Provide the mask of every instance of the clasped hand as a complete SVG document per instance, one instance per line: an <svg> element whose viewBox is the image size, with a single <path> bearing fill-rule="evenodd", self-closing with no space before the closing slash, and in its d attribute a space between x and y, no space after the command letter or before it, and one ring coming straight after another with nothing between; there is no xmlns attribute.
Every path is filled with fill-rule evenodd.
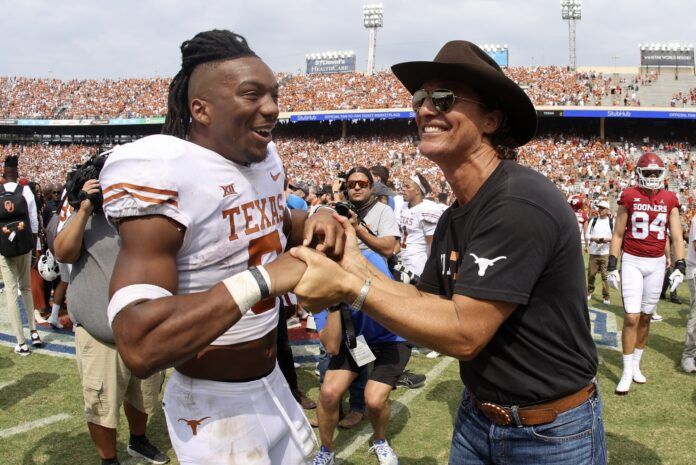
<svg viewBox="0 0 696 465"><path fill-rule="evenodd" d="M305 240L303 247L296 247L290 250L292 256L304 262L307 268L293 292L297 295L305 307L313 311L318 311L338 302L352 301L351 289L354 289L355 283L363 281L353 273L361 269L366 269L366 260L360 252L355 231L348 219L334 213L331 217L339 223L342 229L340 234L343 246L342 255L333 255L334 261L322 253L326 249L318 247L315 251L307 246L312 242Z"/></svg>

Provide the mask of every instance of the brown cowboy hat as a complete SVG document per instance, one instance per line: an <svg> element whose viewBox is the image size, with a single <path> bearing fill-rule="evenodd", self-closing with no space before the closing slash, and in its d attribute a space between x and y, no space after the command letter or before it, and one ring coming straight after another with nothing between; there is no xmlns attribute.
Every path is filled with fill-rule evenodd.
<svg viewBox="0 0 696 465"><path fill-rule="evenodd" d="M525 145L535 134L537 121L536 110L526 93L513 81L506 76L496 62L475 44L467 41L460 40L447 42L438 53L433 61L419 61L399 63L392 66L392 71L412 95L427 81L433 79L444 79L462 82L471 87L486 103L502 110L506 115L512 138L517 146Z"/></svg>

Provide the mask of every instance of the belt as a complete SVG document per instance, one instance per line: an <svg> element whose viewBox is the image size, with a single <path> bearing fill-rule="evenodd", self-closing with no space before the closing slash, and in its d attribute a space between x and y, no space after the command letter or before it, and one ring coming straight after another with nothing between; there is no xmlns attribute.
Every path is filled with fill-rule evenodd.
<svg viewBox="0 0 696 465"><path fill-rule="evenodd" d="M506 407L494 403L477 400L471 393L472 400L478 409L492 422L498 425L503 426L518 424L515 419L513 410L516 408L520 426L531 426L549 423L555 420L557 415L580 405L589 399L594 393L596 389L594 384L591 383L574 393L564 397L551 401L527 407Z"/></svg>

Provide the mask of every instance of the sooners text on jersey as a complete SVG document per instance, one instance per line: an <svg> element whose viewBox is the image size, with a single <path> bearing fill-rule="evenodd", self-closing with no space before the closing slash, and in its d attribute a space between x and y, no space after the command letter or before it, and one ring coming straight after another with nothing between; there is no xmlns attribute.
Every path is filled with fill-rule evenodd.
<svg viewBox="0 0 696 465"><path fill-rule="evenodd" d="M669 215L673 208L679 208L679 202L675 194L666 190L660 190L652 195L648 195L647 191L641 188L629 187L622 191L618 204L626 208L628 216L623 244L624 252L641 257L658 257L664 255L666 238L666 229L669 223Z"/></svg>

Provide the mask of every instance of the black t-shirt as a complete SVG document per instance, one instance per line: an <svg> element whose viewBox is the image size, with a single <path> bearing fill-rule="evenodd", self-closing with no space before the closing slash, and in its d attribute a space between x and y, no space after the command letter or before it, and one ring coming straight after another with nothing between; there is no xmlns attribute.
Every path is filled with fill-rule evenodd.
<svg viewBox="0 0 696 465"><path fill-rule="evenodd" d="M525 405L556 399L579 390L594 378L597 370L597 351L591 336L580 238L575 216L562 195L552 183L539 173L510 161L503 161L471 200L463 206L453 205L442 216L434 234L431 252L418 287L426 292L451 298L454 293L480 299L517 303L517 307L501 326L486 347L473 360L460 362L460 375L463 382L479 399L506 405Z"/></svg>

